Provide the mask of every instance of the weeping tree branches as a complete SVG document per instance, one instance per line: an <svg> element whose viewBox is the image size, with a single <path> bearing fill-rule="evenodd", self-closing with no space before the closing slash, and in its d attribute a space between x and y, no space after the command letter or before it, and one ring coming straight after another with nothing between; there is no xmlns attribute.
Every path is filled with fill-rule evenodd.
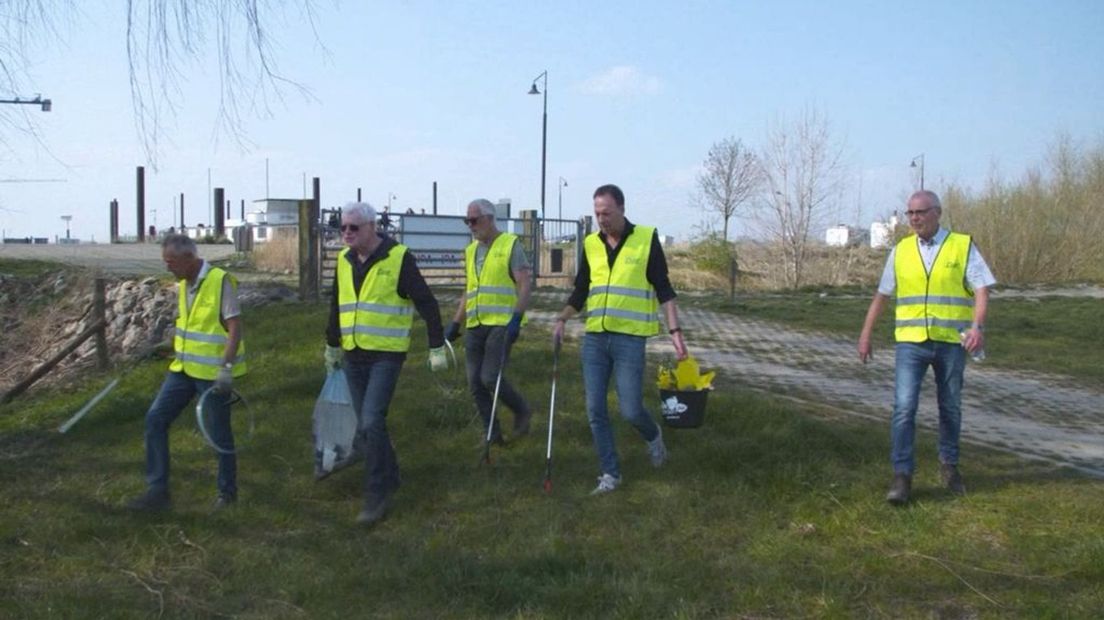
<svg viewBox="0 0 1104 620"><path fill-rule="evenodd" d="M218 127L243 145L247 143L243 120L245 113L270 115L270 102L281 99L288 88L306 96L306 88L280 74L275 61L276 53L272 34L274 26L282 23L291 9L297 9L295 22L315 26L314 0L126 0L125 27L129 77L136 129L150 167L156 168L160 144L166 122L176 116L185 90L186 63L215 64L218 80ZM61 38L54 24L64 18L80 21L77 4L71 0L0 0L0 69L0 90L17 90L26 79L28 45L49 34L52 41ZM13 117L10 112L0 110L0 128L33 128L33 123Z"/></svg>

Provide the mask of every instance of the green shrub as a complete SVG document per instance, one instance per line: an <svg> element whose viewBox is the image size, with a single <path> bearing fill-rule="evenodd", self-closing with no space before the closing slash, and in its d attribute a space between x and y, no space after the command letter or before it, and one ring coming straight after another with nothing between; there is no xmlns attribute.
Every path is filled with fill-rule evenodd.
<svg viewBox="0 0 1104 620"><path fill-rule="evenodd" d="M737 252L734 244L725 240L717 233L708 233L691 243L690 254L697 269L725 277L729 276L732 262L737 260Z"/></svg>

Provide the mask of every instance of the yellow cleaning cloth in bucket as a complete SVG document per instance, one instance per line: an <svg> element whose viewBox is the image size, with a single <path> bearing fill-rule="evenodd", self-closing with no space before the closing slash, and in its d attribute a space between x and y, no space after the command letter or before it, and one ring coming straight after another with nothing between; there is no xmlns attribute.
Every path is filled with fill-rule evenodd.
<svg viewBox="0 0 1104 620"><path fill-rule="evenodd" d="M673 370L666 366L661 365L658 371L657 386L661 389L685 391L696 391L712 389L712 381L715 375L715 371L711 371L704 374L700 373L699 364L693 356L689 356L685 359L680 361Z"/></svg>

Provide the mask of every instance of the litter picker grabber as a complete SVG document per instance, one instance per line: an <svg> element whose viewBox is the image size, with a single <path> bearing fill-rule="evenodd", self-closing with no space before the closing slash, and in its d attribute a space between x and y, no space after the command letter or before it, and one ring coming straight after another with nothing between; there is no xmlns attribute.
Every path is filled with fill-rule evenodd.
<svg viewBox="0 0 1104 620"><path fill-rule="evenodd" d="M116 377L102 390L91 399L77 412L68 420L58 428L59 433L65 433L77 422L89 412L92 408L112 391L119 383L120 377Z"/></svg>
<svg viewBox="0 0 1104 620"><path fill-rule="evenodd" d="M214 416L210 414L206 405L208 396L216 391L213 386L203 392L199 398L195 408L197 426L203 438L210 447L220 454L234 454L239 450L232 446L220 446L213 437L215 430L215 423ZM230 415L230 408L234 405L240 405L245 410L237 416L245 415L247 420L247 427L244 439L248 441L252 438L255 428L255 420L248 404L238 391L231 390L228 396L227 409L227 415Z"/></svg>
<svg viewBox="0 0 1104 620"><path fill-rule="evenodd" d="M551 392L548 429L546 460L546 470L543 486L546 494L551 494L552 488L552 446L555 406L556 388L558 376L558 362L561 346L561 340L556 340L554 347L553 358Z"/></svg>
<svg viewBox="0 0 1104 620"><path fill-rule="evenodd" d="M503 350L500 362L500 366L496 381L489 423L488 424L483 455L481 463L486 464L491 464L490 449L493 436L494 426L501 383L506 363L510 343L503 341Z"/></svg>

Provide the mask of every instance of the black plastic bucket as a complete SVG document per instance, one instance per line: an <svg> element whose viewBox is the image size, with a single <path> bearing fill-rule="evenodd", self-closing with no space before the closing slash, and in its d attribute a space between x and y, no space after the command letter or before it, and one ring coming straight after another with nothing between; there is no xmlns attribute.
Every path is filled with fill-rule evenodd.
<svg viewBox="0 0 1104 620"><path fill-rule="evenodd" d="M661 411L665 424L670 427L677 428L693 428L700 427L703 423L708 390L692 391L683 391L660 389Z"/></svg>

